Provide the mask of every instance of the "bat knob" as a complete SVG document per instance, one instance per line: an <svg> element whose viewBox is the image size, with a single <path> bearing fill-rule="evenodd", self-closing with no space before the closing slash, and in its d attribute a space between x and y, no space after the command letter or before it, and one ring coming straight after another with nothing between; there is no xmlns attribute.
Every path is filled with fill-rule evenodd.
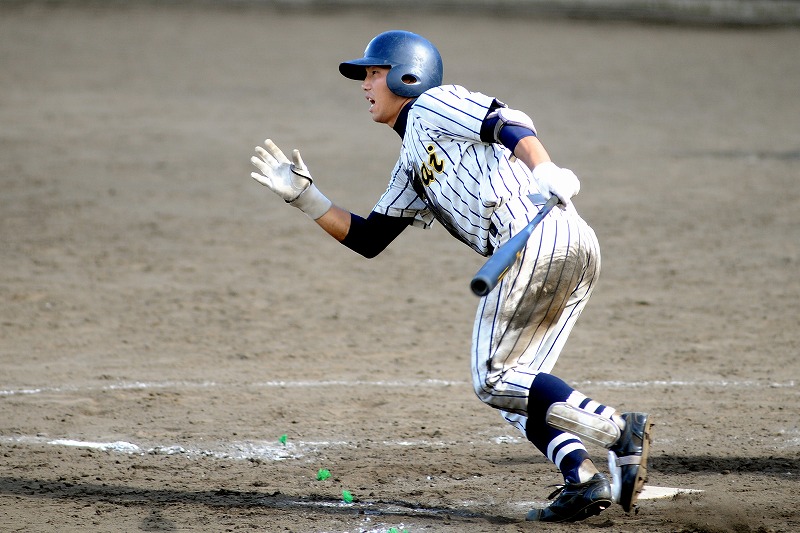
<svg viewBox="0 0 800 533"><path fill-rule="evenodd" d="M491 290L490 285L486 279L480 276L476 276L470 283L470 287L473 293L477 296L486 296Z"/></svg>

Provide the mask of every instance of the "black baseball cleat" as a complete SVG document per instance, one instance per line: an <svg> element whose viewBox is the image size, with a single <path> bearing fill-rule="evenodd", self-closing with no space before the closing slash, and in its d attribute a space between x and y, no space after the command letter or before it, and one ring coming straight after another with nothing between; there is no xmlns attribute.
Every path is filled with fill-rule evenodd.
<svg viewBox="0 0 800 533"><path fill-rule="evenodd" d="M614 498L623 508L625 512L631 512L644 486L647 476L647 463L651 438L651 428L648 413L624 413L620 416L625 420L626 426L617 442L609 450L609 466L612 471L612 479L614 479Z"/></svg>
<svg viewBox="0 0 800 533"><path fill-rule="evenodd" d="M589 481L582 483L568 483L552 494L549 498L557 497L551 504L542 509L534 509L528 512L526 517L526 521L553 522L576 522L598 514L612 505L611 486L607 477L600 473L596 473Z"/></svg>

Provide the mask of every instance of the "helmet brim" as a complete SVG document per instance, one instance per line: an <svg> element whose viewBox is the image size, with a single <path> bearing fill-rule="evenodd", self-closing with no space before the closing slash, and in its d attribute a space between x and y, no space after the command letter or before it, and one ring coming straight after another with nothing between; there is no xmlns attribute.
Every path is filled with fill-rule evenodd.
<svg viewBox="0 0 800 533"><path fill-rule="evenodd" d="M379 66L392 68L393 64L388 63L385 59L373 57L365 57L356 59L340 63L339 70L342 75L349 79L363 81L366 77L366 67L371 66Z"/></svg>

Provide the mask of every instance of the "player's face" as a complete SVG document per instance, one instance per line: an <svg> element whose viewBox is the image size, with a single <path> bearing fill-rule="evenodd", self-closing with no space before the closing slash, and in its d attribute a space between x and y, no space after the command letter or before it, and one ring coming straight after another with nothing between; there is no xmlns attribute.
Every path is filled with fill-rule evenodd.
<svg viewBox="0 0 800 533"><path fill-rule="evenodd" d="M389 71L388 67L367 67L365 80L362 84L362 88L365 92L365 96L370 104L369 111L372 117L373 121L393 126L404 104L410 99L396 95L389 90L386 80L386 77Z"/></svg>

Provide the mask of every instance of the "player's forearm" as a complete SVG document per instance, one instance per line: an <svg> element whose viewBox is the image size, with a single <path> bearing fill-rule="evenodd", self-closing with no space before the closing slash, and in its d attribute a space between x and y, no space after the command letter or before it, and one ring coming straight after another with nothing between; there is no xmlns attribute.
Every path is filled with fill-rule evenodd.
<svg viewBox="0 0 800 533"><path fill-rule="evenodd" d="M330 235L340 242L346 237L350 230L351 218L351 213L333 204L330 209L324 214L315 220L318 225Z"/></svg>
<svg viewBox="0 0 800 533"><path fill-rule="evenodd" d="M531 169L540 164L551 161L549 154L536 136L527 136L520 140L516 146L514 151L514 155L523 162Z"/></svg>

